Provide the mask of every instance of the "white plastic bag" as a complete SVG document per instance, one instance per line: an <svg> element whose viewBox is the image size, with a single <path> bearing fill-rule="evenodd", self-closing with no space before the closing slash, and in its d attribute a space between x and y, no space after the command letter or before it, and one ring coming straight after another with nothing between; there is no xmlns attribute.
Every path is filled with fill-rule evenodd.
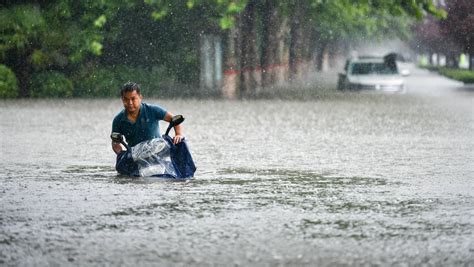
<svg viewBox="0 0 474 267"><path fill-rule="evenodd" d="M156 139L147 140L140 143L131 148L132 156L133 160L137 163L139 171L140 176L144 176L169 175L176 176L176 172L172 164L170 153L170 146L164 139L160 138L154 138Z"/></svg>

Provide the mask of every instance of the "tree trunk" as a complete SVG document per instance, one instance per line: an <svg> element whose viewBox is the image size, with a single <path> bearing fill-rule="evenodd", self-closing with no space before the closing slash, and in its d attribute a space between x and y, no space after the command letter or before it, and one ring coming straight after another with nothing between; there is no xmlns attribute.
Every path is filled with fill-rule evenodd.
<svg viewBox="0 0 474 267"><path fill-rule="evenodd" d="M290 81L301 80L302 76L301 68L298 66L302 63L303 45L304 40L303 35L303 25L302 18L303 14L301 0L296 0L295 3L292 15L290 35L291 36L290 51L290 62L289 60L290 68Z"/></svg>
<svg viewBox="0 0 474 267"><path fill-rule="evenodd" d="M237 25L227 31L225 51L224 60L224 73L222 90L222 94L224 98L231 99L235 99L238 95L240 71L239 65L240 47L239 32L239 28Z"/></svg>
<svg viewBox="0 0 474 267"><path fill-rule="evenodd" d="M241 67L241 88L242 96L250 96L255 95L261 86L261 76L260 59L258 51L257 29L256 20L256 5L257 1L252 0L247 5L242 15L242 38L241 42L242 46Z"/></svg>
<svg viewBox="0 0 474 267"><path fill-rule="evenodd" d="M313 72L317 71L317 46L316 44L318 43L317 36L318 38L317 32L313 29L311 29L309 41L308 46L308 64L309 72Z"/></svg>
<svg viewBox="0 0 474 267"><path fill-rule="evenodd" d="M456 53L452 52L448 52L446 56L446 66L449 67L454 68L458 68L459 66L459 65Z"/></svg>
<svg viewBox="0 0 474 267"><path fill-rule="evenodd" d="M327 64L328 58L328 42L326 41L321 41L317 54L317 70L320 72L324 72L326 71L328 67L327 68L328 62Z"/></svg>
<svg viewBox="0 0 474 267"><path fill-rule="evenodd" d="M335 41L333 41L331 45L330 45L332 49L329 51L328 56L329 56L328 61L328 65L329 69L333 69L337 68L338 58L340 57L341 49L339 42Z"/></svg>
<svg viewBox="0 0 474 267"><path fill-rule="evenodd" d="M305 23L303 29L304 29L303 33L304 39L302 50L302 56L304 63L304 67L302 70L304 74L305 78L312 70L313 63L312 60L312 50L311 50L314 46L314 37L313 35L314 33L311 28L309 23Z"/></svg>
<svg viewBox="0 0 474 267"><path fill-rule="evenodd" d="M288 81L289 77L289 45L287 41L287 37L290 31L288 21L285 17L279 22L279 28L277 40L277 46L275 66L273 72L273 79L275 84L281 85Z"/></svg>
<svg viewBox="0 0 474 267"><path fill-rule="evenodd" d="M471 51L469 54L469 70L474 71L474 51Z"/></svg>
<svg viewBox="0 0 474 267"><path fill-rule="evenodd" d="M28 62L28 59L32 53L28 52L27 53L18 57L18 62L17 62L15 67L14 68L19 84L19 97L26 98L24 97L29 97L31 92L30 91L29 85L31 73L31 66Z"/></svg>
<svg viewBox="0 0 474 267"><path fill-rule="evenodd" d="M262 64L263 68L262 75L262 87L271 87L275 82L275 72L277 67L278 55L279 33L281 29L279 14L276 4L275 0L267 0L265 3L265 12L263 16L264 31L263 42Z"/></svg>
<svg viewBox="0 0 474 267"><path fill-rule="evenodd" d="M280 13L277 2L273 0L266 0L265 5L265 11L263 19L264 25L264 33L262 51L263 49L262 63L263 67L263 87L270 87L274 85L281 85L289 79L289 45L287 41L287 37L290 32L290 28L288 24L288 19Z"/></svg>

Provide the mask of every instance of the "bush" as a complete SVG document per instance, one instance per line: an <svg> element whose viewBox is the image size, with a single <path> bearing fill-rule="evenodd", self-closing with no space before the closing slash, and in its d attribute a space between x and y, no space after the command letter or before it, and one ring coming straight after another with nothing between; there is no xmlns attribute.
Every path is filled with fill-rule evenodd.
<svg viewBox="0 0 474 267"><path fill-rule="evenodd" d="M34 74L29 84L30 91L32 97L71 97L73 90L73 83L66 76L61 73L54 71L49 71L45 72Z"/></svg>
<svg viewBox="0 0 474 267"><path fill-rule="evenodd" d="M17 79L14 73L11 69L4 65L0 64L0 98L13 98L17 97L19 92L18 83Z"/></svg>
<svg viewBox="0 0 474 267"><path fill-rule="evenodd" d="M117 95L117 89L120 83L115 77L114 72L108 69L83 69L77 76L74 80L75 81L74 96L83 97L93 97L98 96L100 97Z"/></svg>
<svg viewBox="0 0 474 267"><path fill-rule="evenodd" d="M474 83L474 71L458 69L444 68L440 68L439 71L440 74L455 80L457 80L467 84Z"/></svg>
<svg viewBox="0 0 474 267"><path fill-rule="evenodd" d="M159 94L162 86L173 81L173 77L167 74L163 68L154 68L150 70L142 68L121 66L116 67L90 68L84 68L75 76L75 87L74 96L85 97L115 97L119 96L119 92L121 87L125 82L132 81L140 84L144 95L155 96Z"/></svg>
<svg viewBox="0 0 474 267"><path fill-rule="evenodd" d="M467 70L463 69L450 68L439 66L433 66L427 65L429 66L422 66L422 67L431 71L433 71L437 72L442 75L452 79L460 81L464 83L469 84L474 83L474 71Z"/></svg>

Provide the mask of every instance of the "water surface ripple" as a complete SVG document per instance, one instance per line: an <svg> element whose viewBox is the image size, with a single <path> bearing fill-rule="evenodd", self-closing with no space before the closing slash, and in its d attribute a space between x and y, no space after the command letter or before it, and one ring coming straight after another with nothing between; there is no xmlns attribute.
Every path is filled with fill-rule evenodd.
<svg viewBox="0 0 474 267"><path fill-rule="evenodd" d="M474 165L474 127L473 92L456 89L457 84L437 85L430 94L422 77L412 77L412 86L426 86L403 95L337 93L309 100L260 100L238 101L210 100L147 100L187 116L184 126L198 169L195 179L187 182L173 182L148 178L134 179L118 176L113 168L114 158L109 139L112 118L121 107L120 100L21 100L0 102L1 151L0 156L0 264L25 266L66 265L305 265L320 266L343 265L474 265L474 259Z"/></svg>

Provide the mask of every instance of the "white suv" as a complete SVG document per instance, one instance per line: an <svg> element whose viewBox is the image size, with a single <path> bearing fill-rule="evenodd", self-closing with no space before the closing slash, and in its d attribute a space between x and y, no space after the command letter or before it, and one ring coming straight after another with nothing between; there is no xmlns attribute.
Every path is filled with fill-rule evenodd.
<svg viewBox="0 0 474 267"><path fill-rule="evenodd" d="M338 90L368 90L392 92L404 92L405 90L404 78L400 73L394 59L378 57L366 57L362 58L352 59L347 61L344 69L345 73L339 73L338 86Z"/></svg>

